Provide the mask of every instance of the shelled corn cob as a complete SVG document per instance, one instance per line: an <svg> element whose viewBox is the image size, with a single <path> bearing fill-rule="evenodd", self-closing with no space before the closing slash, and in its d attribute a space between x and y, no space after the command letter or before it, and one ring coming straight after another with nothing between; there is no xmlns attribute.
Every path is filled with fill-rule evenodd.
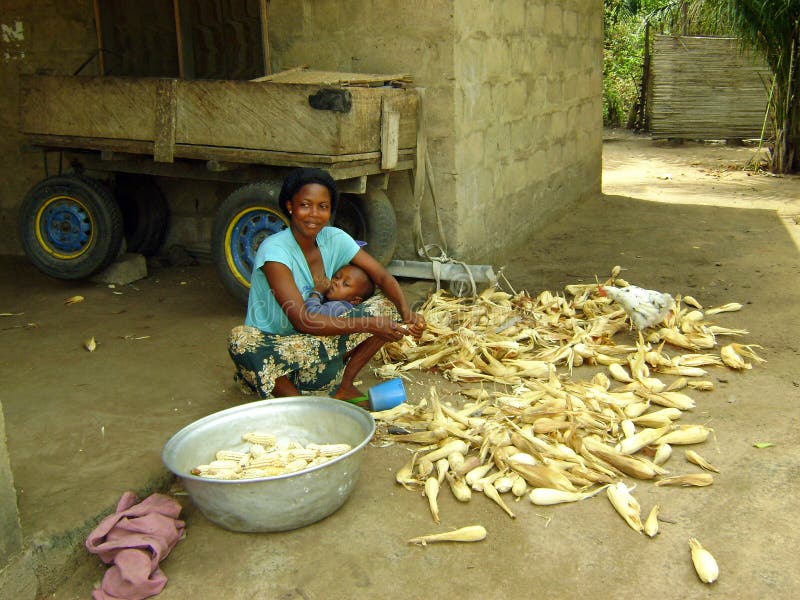
<svg viewBox="0 0 800 600"><path fill-rule="evenodd" d="M194 475L211 479L238 480L277 476L300 471L326 462L349 451L352 447L347 444L318 444L310 443L305 446L296 441L288 440L278 440L274 435L257 432L249 432L242 435L242 440L251 444L246 451L220 450L215 453L215 459L207 464L200 465L190 471Z"/></svg>
<svg viewBox="0 0 800 600"><path fill-rule="evenodd" d="M568 285L563 296L544 291L535 298L523 292L512 294L490 289L471 299L449 297L444 291L432 295L421 309L429 327L418 341L410 338L384 346L381 357L384 364L375 371L382 377L402 376L412 370L438 369L447 379L464 385L460 392L469 399L461 408L441 403L435 386L416 407L407 406L376 417L391 426L387 439L424 445L396 474L396 481L408 489L424 491L433 519L439 522L438 487L445 482L459 501L469 501L474 491L482 492L513 518L501 495L511 491L518 499L527 493L533 504L545 505L584 500L605 489L613 506L633 529L656 535L658 510L651 510L647 528L642 525L639 506L622 477L662 481L662 485L704 486L714 483L710 474L687 473L668 478L667 463L673 446L703 443L713 430L703 424L675 425L696 404L685 390L713 390L705 367L744 369L742 356L761 362L752 345L733 344L719 355L697 351L714 349L720 336L744 336L747 331L718 326L706 320L708 315L742 309L737 303L703 311L696 300L688 296L684 307L680 295L662 325L631 344L616 343L613 336L630 328L626 314L605 298L596 295L597 284ZM572 370L582 365L606 366L587 381L572 380ZM620 284L618 266L604 285ZM664 351L667 344L679 350L671 355ZM690 451L688 460L704 467ZM661 376L678 376L668 384Z"/></svg>

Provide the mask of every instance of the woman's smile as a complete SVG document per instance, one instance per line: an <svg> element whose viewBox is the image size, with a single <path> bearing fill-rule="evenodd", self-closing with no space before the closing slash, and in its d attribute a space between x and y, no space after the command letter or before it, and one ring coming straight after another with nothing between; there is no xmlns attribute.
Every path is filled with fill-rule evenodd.
<svg viewBox="0 0 800 600"><path fill-rule="evenodd" d="M291 217L292 224L303 233L307 235L315 235L330 221L331 211L331 200L329 190L323 185L312 183L303 186L287 204Z"/></svg>

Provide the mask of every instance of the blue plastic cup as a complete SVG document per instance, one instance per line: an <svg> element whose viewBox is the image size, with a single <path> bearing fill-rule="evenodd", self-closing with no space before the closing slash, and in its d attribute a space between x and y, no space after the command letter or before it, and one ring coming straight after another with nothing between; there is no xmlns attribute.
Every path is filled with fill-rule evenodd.
<svg viewBox="0 0 800 600"><path fill-rule="evenodd" d="M373 411L384 411L395 407L406 401L406 392L401 378L394 378L371 387L368 392L370 408Z"/></svg>

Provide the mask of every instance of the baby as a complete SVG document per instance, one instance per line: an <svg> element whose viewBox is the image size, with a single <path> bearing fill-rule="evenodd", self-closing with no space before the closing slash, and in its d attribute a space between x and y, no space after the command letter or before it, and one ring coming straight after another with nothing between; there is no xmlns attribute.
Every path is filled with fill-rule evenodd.
<svg viewBox="0 0 800 600"><path fill-rule="evenodd" d="M310 313L332 316L338 316L347 312L357 305L371 296L374 291L374 284L366 273L360 268L354 265L345 265L336 272L330 281L326 280L317 284L304 304L306 308Z"/></svg>

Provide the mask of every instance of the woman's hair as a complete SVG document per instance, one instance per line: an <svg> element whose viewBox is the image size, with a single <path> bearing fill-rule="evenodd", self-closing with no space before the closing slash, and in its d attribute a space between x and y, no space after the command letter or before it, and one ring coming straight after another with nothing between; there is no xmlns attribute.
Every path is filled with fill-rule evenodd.
<svg viewBox="0 0 800 600"><path fill-rule="evenodd" d="M339 193L335 183L330 174L320 169L310 168L299 168L290 172L284 179L279 196L279 204L282 211L288 218L290 214L286 205L302 187L308 184L318 184L327 188L330 194L331 200L331 218L332 220L338 205Z"/></svg>

